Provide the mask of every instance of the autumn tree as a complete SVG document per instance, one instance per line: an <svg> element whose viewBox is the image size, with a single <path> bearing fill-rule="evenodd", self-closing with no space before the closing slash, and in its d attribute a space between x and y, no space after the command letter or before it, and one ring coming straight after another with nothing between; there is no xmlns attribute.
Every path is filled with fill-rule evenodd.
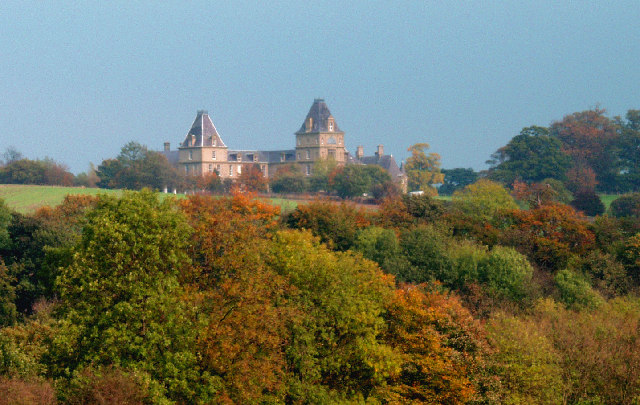
<svg viewBox="0 0 640 405"><path fill-rule="evenodd" d="M400 371L389 377L386 400L392 403L405 403L462 404L479 398L478 388L474 380L486 349L481 329L455 297L428 290L423 286L404 285L396 291L392 299L387 305L387 321L388 327L384 335L385 342L399 351L401 360Z"/></svg>
<svg viewBox="0 0 640 405"><path fill-rule="evenodd" d="M505 221L511 224L500 236L502 244L515 247L519 251L527 256L532 262L544 269L551 270L558 270L565 267L570 257L587 253L595 245L595 237L583 215L575 211L572 207L555 203L541 206L535 209L525 210L514 210L506 213Z"/></svg>
<svg viewBox="0 0 640 405"><path fill-rule="evenodd" d="M295 229L306 229L311 231L314 235L319 237L322 242L327 244L330 248L343 251L351 248L357 236L358 230L366 227L370 224L366 213L352 204L344 202L339 204L328 201L316 201L306 204L301 204L283 219L288 226Z"/></svg>
<svg viewBox="0 0 640 405"><path fill-rule="evenodd" d="M419 143L407 148L411 155L406 161L404 168L408 178L408 186L411 191L421 190L430 195L437 195L437 190L433 185L443 183L444 177L440 170L440 156L435 153L428 153L424 152L429 149L428 143Z"/></svg>
<svg viewBox="0 0 640 405"><path fill-rule="evenodd" d="M290 289L286 279L272 271L265 263L271 237L275 228L279 209L245 194L234 193L231 197L216 198L197 196L181 201L181 207L194 231L191 237L191 247L188 251L192 259L192 267L180 277L187 286L187 301L198 308L203 324L198 334L197 343L201 367L219 381L220 388L215 395L216 402L248 403L263 400L281 401L284 395L286 362L282 347L287 343L286 322L294 315L283 295Z"/></svg>
<svg viewBox="0 0 640 405"><path fill-rule="evenodd" d="M606 110L597 108L571 114L566 116L560 121L552 123L548 133L562 142L562 150L572 158L572 165L574 169L584 171L593 170L600 189L606 191L616 191L618 187L618 164L615 151L616 143L619 136L615 123L605 116Z"/></svg>
<svg viewBox="0 0 640 405"><path fill-rule="evenodd" d="M238 181L245 190L251 192L258 192L265 191L267 187L268 182L261 169L259 165L253 164L247 164L243 165L243 169Z"/></svg>

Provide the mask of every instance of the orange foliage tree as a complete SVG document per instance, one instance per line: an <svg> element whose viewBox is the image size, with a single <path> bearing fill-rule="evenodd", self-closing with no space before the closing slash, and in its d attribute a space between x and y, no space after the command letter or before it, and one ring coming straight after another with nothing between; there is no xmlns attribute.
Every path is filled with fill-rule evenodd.
<svg viewBox="0 0 640 405"><path fill-rule="evenodd" d="M556 203L552 203L529 210L513 210L506 216L506 221L511 221L511 225L500 236L502 244L513 246L522 253L528 256L531 261L541 267L550 270L557 270L565 266L572 255L580 255L589 251L595 244L595 235L589 228L584 216L569 206Z"/></svg>
<svg viewBox="0 0 640 405"><path fill-rule="evenodd" d="M432 290L428 290L424 285L405 285L397 289L393 298L387 306L387 322L388 328L384 335L385 342L399 351L401 358L401 370L389 378L387 400L392 403L410 403L459 404L480 399L481 395L487 394L489 384L484 372L484 361L489 349L482 329L456 297Z"/></svg>

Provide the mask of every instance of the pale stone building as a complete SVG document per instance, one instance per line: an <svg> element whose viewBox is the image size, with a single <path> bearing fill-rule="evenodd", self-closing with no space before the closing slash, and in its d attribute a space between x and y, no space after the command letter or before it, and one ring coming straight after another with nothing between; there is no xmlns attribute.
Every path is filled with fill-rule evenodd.
<svg viewBox="0 0 640 405"><path fill-rule="evenodd" d="M266 177L272 176L282 165L299 164L304 174L311 175L314 163L322 159L333 159L339 164L377 164L390 171L393 178L399 178L404 176L392 156L382 154L382 144L378 148L375 160L363 156L362 147L358 147L358 156L352 157L345 147L345 134L340 128L323 99L315 99L299 130L295 134L295 149L267 151L253 150L230 150L224 142L217 130L207 110L198 111L195 120L183 141L179 144L178 151L171 151L169 142L164 143L164 153L170 162L175 165L185 174L202 176L214 172L223 178L238 178L248 165L257 165Z"/></svg>

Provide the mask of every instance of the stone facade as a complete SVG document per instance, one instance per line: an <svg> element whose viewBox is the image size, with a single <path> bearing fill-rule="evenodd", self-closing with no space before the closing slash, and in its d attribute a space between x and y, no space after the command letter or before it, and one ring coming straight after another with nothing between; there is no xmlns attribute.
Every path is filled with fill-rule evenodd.
<svg viewBox="0 0 640 405"><path fill-rule="evenodd" d="M165 142L163 154L185 174L201 176L216 172L221 178L238 178L247 165L257 165L266 177L272 176L282 165L295 164L300 165L303 173L311 175L315 161L323 159L333 159L340 165L349 163L358 164L378 164L389 170L396 169L400 173L391 173L394 178L402 175L392 156L386 156L382 159L382 148L380 144L378 159L372 160L360 155L355 158L349 154L345 146L344 133L339 127L323 99L315 99L299 130L295 134L296 142L295 149L289 150L262 151L258 150L231 150L225 144L206 110L200 110L184 140L179 144L178 151L170 151L169 142ZM360 146L358 152L362 151Z"/></svg>

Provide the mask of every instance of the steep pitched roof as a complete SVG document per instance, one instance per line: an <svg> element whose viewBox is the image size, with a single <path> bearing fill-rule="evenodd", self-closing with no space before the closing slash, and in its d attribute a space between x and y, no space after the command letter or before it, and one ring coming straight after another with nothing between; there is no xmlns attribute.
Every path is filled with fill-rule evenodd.
<svg viewBox="0 0 640 405"><path fill-rule="evenodd" d="M296 134L300 134L310 132L329 132L329 118L333 119L334 125L332 132L342 132L339 128L328 107L323 99L315 99L302 125ZM312 127L310 131L307 131L306 125L310 117L312 120Z"/></svg>
<svg viewBox="0 0 640 405"><path fill-rule="evenodd" d="M205 110L199 110L190 130L189 131L184 140L180 145L180 147L190 147L217 146L226 147L215 127L207 111Z"/></svg>
<svg viewBox="0 0 640 405"><path fill-rule="evenodd" d="M397 163L392 155L383 155L381 156L376 155L372 156L365 156L359 161L366 165L376 165L380 166L388 171L392 178L396 178L404 174L402 169L398 167Z"/></svg>

